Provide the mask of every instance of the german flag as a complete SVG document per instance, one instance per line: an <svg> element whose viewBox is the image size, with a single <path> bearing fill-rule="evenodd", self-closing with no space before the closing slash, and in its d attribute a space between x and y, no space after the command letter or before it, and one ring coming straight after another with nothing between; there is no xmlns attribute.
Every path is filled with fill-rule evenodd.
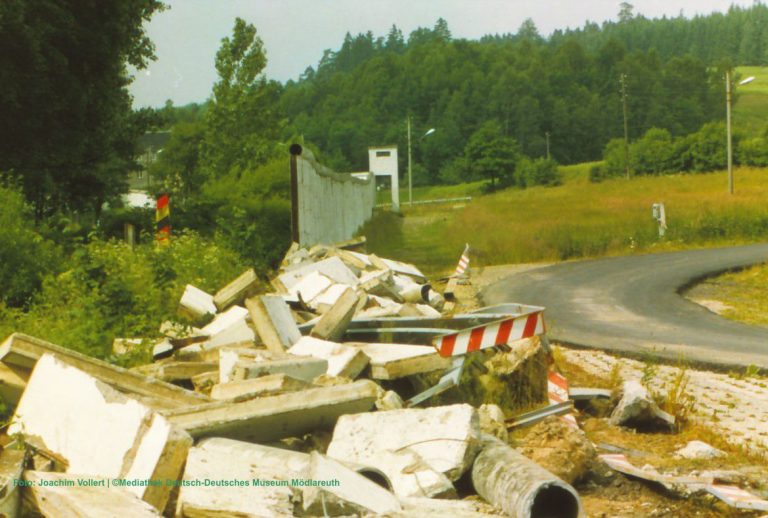
<svg viewBox="0 0 768 518"><path fill-rule="evenodd" d="M171 226L170 225L170 217L169 194L163 194L158 197L156 207L156 223L157 241L162 244L168 244L170 237Z"/></svg>

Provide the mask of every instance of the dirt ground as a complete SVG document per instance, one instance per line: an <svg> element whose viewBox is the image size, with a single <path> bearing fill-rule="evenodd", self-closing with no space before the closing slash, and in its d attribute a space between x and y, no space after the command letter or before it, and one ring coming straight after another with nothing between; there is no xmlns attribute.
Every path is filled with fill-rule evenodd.
<svg viewBox="0 0 768 518"><path fill-rule="evenodd" d="M754 376L716 373L650 361L646 363L613 356L600 351L570 349L554 345L556 366L568 379L571 387L596 387L616 389L624 380L637 379L645 382L662 407L677 412L686 423L681 430L674 432L664 430L642 433L609 424L606 416L610 409L608 401L589 403L578 411L577 418L581 428L600 453L624 452L630 462L637 467L652 467L662 473L688 475L717 470L741 487L763 498L768 498L768 379ZM677 517L756 517L767 513L734 509L702 491L684 495L655 483L633 479L610 469L597 460L587 476L575 483L587 516L610 518ZM541 266L537 264L487 267L473 272L469 283L459 286L457 311L476 309L481 305L477 295L482 288L511 273ZM675 452L692 440L701 440L726 452L726 457L709 460L691 460L676 458ZM528 429L513 433L513 439L524 452ZM603 444L615 451L602 449Z"/></svg>

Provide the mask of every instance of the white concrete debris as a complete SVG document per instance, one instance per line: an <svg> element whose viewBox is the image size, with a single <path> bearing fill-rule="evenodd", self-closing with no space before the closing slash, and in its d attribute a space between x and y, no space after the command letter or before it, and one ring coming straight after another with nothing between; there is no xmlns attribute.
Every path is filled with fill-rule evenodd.
<svg viewBox="0 0 768 518"><path fill-rule="evenodd" d="M342 416L337 423L327 454L332 457L375 466L390 477L395 491L399 496L426 496L413 488L408 478L413 476L413 471L401 470L409 465L400 458L404 453L411 452L432 470L444 474L451 480L456 480L470 467L479 446L479 418L476 410L469 405L463 404L423 409L407 409Z"/></svg>
<svg viewBox="0 0 768 518"><path fill-rule="evenodd" d="M369 359L359 348L328 341L304 335L294 346L289 349L287 353L297 356L310 356L315 358L327 360L328 364L326 375L334 376L341 376L353 379L367 366Z"/></svg>
<svg viewBox="0 0 768 518"><path fill-rule="evenodd" d="M290 480L307 470L309 456L305 454L227 439L213 438L202 441L190 450L184 471L183 481L210 480L228 482L209 486L182 485L177 502L176 517L223 516L293 516L292 490L289 484ZM249 481L246 487L241 481Z"/></svg>
<svg viewBox="0 0 768 518"><path fill-rule="evenodd" d="M712 459L726 456L727 454L723 451L712 446L702 441L694 440L687 443L686 446L676 451L675 456L677 457L689 459Z"/></svg>
<svg viewBox="0 0 768 518"><path fill-rule="evenodd" d="M213 296L199 289L192 285L188 284L185 288L184 292L180 300L179 308L179 312L195 320L199 319L208 314L216 315L217 311Z"/></svg>
<svg viewBox="0 0 768 518"><path fill-rule="evenodd" d="M339 257L331 257L320 261L299 266L288 271L278 276L278 279L289 292L296 292L296 287L300 280L308 277L315 272L321 274L325 277L337 283L353 286L357 286L358 280L353 271L348 267L344 263Z"/></svg>
<svg viewBox="0 0 768 518"><path fill-rule="evenodd" d="M37 362L8 430L9 435L20 433L32 444L57 454L67 460L67 473L100 476L109 478L154 479L177 478L192 440L186 433L172 426L166 419L142 404L124 395L81 371L45 354ZM172 488L163 486L135 487L126 489L162 511Z"/></svg>
<svg viewBox="0 0 768 518"><path fill-rule="evenodd" d="M290 289L290 294L299 295L305 303L312 305L312 301L332 285L332 281L327 277L316 271L314 271L303 277Z"/></svg>
<svg viewBox="0 0 768 518"><path fill-rule="evenodd" d="M636 380L630 380L623 383L622 397L612 413L609 420L612 425L639 426L652 424L656 421L665 421L668 425L670 421L674 424L674 417L667 414L661 411L651 397L646 387Z"/></svg>
<svg viewBox="0 0 768 518"><path fill-rule="evenodd" d="M312 486L302 487L302 508L305 514L312 516L337 516L360 515L366 513L373 513L381 515L399 511L401 507L398 500L392 493L351 469L335 460L313 451L310 455L309 465L306 475L306 480L328 484L324 486Z"/></svg>
<svg viewBox="0 0 768 518"><path fill-rule="evenodd" d="M247 341L253 341L255 338L255 334L252 328L248 325L247 320L249 316L248 310L240 306L233 306L219 314L207 325L201 329L201 334L209 336L209 340L198 346L204 350L216 348L228 344L232 344ZM193 345L186 348L194 348L198 345Z"/></svg>

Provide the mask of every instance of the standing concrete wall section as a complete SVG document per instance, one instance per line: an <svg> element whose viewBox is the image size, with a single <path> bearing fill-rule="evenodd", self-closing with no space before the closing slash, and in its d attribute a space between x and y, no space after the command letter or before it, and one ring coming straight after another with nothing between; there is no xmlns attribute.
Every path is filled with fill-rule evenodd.
<svg viewBox="0 0 768 518"><path fill-rule="evenodd" d="M372 215L376 199L375 180L373 174L367 173L364 179L361 175L339 174L318 163L310 151L294 143L290 148L291 163L292 240L303 246L309 246L320 243L329 244L350 239Z"/></svg>

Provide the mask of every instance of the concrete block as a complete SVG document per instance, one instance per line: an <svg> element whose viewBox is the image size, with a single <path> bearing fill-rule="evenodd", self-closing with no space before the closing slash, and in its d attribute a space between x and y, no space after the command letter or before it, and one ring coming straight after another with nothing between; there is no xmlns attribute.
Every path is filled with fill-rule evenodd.
<svg viewBox="0 0 768 518"><path fill-rule="evenodd" d="M300 296L303 301L311 306L312 306L312 301L332 285L333 283L329 278L317 272L311 272L304 277L296 284L289 293Z"/></svg>
<svg viewBox="0 0 768 518"><path fill-rule="evenodd" d="M61 518L103 518L128 517L145 518L162 516L156 509L139 498L130 490L107 485L108 479L91 476L33 471L26 471L23 479L31 484L24 488L25 495L25 516L36 515Z"/></svg>
<svg viewBox="0 0 768 518"><path fill-rule="evenodd" d="M238 304L242 304L245 299L254 295L259 291L259 283L257 275L253 269L248 269L214 295L214 302L219 311L223 311L233 305Z"/></svg>
<svg viewBox="0 0 768 518"><path fill-rule="evenodd" d="M21 376L28 375L39 358L45 354L52 354L59 360L86 373L124 393L136 394L149 400L157 400L165 402L164 406L193 405L211 401L207 397L165 382L150 378L87 356L46 341L20 333L13 333L0 346L0 361Z"/></svg>
<svg viewBox="0 0 768 518"><path fill-rule="evenodd" d="M390 492L353 470L336 461L312 451L305 481L315 484L301 488L303 514L311 516L335 516L358 515L369 513L380 515L398 511L402 508L397 498Z"/></svg>
<svg viewBox="0 0 768 518"><path fill-rule="evenodd" d="M182 316L194 321L200 320L209 314L214 315L218 312L213 296L189 284L186 286L179 303L178 313Z"/></svg>
<svg viewBox="0 0 768 518"><path fill-rule="evenodd" d="M353 286L357 285L358 281L357 277L352 270L349 269L339 257L330 257L317 262L311 263L282 274L278 278L289 292L296 292L295 286L310 274L316 272L337 283Z"/></svg>
<svg viewBox="0 0 768 518"><path fill-rule="evenodd" d="M183 485L179 494L176 517L193 517L236 516L241 517L292 516L294 507L292 500L291 478L303 476L308 467L310 458L307 454L221 438L210 438L202 441L189 451L183 480L240 480L249 482L248 486L232 484L225 486L205 486Z"/></svg>
<svg viewBox="0 0 768 518"><path fill-rule="evenodd" d="M639 382L635 380L625 381L622 388L622 397L610 416L609 422L613 425L618 425L634 427L645 427L657 425L670 426L674 425L675 418L660 410L649 394L647 389Z"/></svg>
<svg viewBox="0 0 768 518"><path fill-rule="evenodd" d="M281 352L295 344L301 336L299 330L288 306L281 296L269 295L247 299L245 303L260 339L270 351Z"/></svg>
<svg viewBox="0 0 768 518"><path fill-rule="evenodd" d="M421 314L421 316L432 318L441 318L442 314L437 310L429 305L423 304L416 304L416 308Z"/></svg>
<svg viewBox="0 0 768 518"><path fill-rule="evenodd" d="M360 348L370 360L371 378L386 380L395 379L415 374L447 369L451 366L451 359L440 357L435 348L430 346L423 346L399 344L365 343L355 343L354 346Z"/></svg>
<svg viewBox="0 0 768 518"><path fill-rule="evenodd" d="M456 480L470 468L480 444L479 418L476 410L469 405L461 404L423 409L404 409L345 416L340 417L334 430L333 439L328 448L328 456L375 466L385 472L396 486L394 475L375 462L380 452L410 450L417 454L434 470L444 474L451 480Z"/></svg>
<svg viewBox="0 0 768 518"><path fill-rule="evenodd" d="M362 380L349 384L305 390L300 392L259 398L237 403L220 402L171 411L166 414L171 422L185 429L195 438L217 436L257 442L271 441L287 437L294 437L318 429L332 427L340 415L370 411L376 400L379 388L376 384L368 380Z"/></svg>
<svg viewBox="0 0 768 518"><path fill-rule="evenodd" d="M354 315L359 301L358 295L352 288L348 288L339 298L336 302L320 319L310 332L311 336L325 340L336 341L341 339Z"/></svg>
<svg viewBox="0 0 768 518"><path fill-rule="evenodd" d="M341 376L352 379L358 376L363 369L368 365L368 357L358 348L316 338L304 336L287 352L296 356L309 356L327 361L327 367L326 374L333 376Z"/></svg>
<svg viewBox="0 0 768 518"><path fill-rule="evenodd" d="M235 370L240 362L243 366L247 363L259 363L268 364L273 361L297 359L285 353L278 353L263 349L252 347L227 346L217 349L219 368L219 383L225 383L238 379L244 379L243 377L235 378ZM268 373L265 367L261 372L254 372L254 377ZM284 372L278 370L275 372Z"/></svg>
<svg viewBox="0 0 768 518"><path fill-rule="evenodd" d="M26 441L66 459L67 473L110 478L162 479L178 477L192 441L190 437L153 410L115 390L82 371L68 365L51 355L45 354L38 360L9 427L8 434L22 433ZM164 486L131 487L126 489L161 510L165 507L171 488Z"/></svg>
<svg viewBox="0 0 768 518"><path fill-rule="evenodd" d="M249 316L248 310L240 306L233 306L219 314L207 325L201 329L202 334L210 336L209 340L201 344L200 348L204 350L209 349L213 349L224 345L247 341L252 341L256 338L253 329L246 323Z"/></svg>
<svg viewBox="0 0 768 518"><path fill-rule="evenodd" d="M14 449L4 448L0 453L0 516L11 518L16 518L20 516L21 490L16 482L17 480L21 479L25 461L27 457L27 453L25 449Z"/></svg>
<svg viewBox="0 0 768 518"><path fill-rule="evenodd" d="M132 370L139 373L169 382L190 380L194 377L209 372L218 372L219 363L211 362L196 362L174 361L159 361L154 363L133 368Z"/></svg>
<svg viewBox="0 0 768 518"><path fill-rule="evenodd" d="M282 373L297 379L309 382L318 376L327 372L328 368L328 361L324 359L310 357L288 356L286 358L267 361L239 361L235 364L231 380L241 380L255 378L269 374L273 374Z"/></svg>
<svg viewBox="0 0 768 518"><path fill-rule="evenodd" d="M330 310L347 290L354 289L349 286L341 284L333 284L313 300L313 305L318 313L323 314Z"/></svg>
<svg viewBox="0 0 768 518"><path fill-rule="evenodd" d="M241 400L259 396L274 395L282 393L297 391L306 388L309 384L305 381L294 378L282 373L262 376L257 378L234 381L226 383L219 383L212 386L210 394L213 399L218 400L236 399Z"/></svg>

